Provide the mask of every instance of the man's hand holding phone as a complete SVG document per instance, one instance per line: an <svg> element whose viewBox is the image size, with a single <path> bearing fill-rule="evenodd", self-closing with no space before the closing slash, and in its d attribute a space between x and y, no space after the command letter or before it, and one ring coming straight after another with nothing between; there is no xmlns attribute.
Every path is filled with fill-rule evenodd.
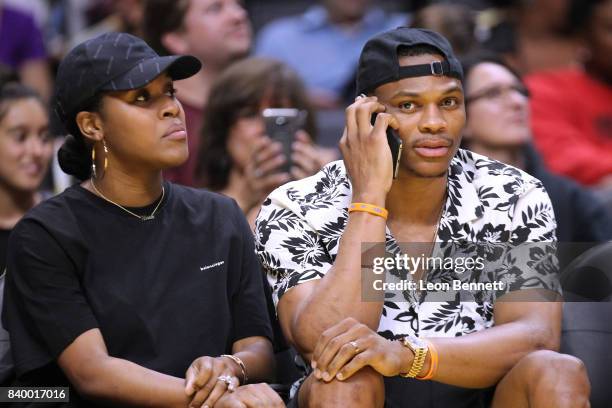
<svg viewBox="0 0 612 408"><path fill-rule="evenodd" d="M353 195L353 202L363 202L384 207L386 196L391 187L393 176L393 165L391 149L387 140L387 128L390 127L397 130L399 126L397 119L392 115L384 112L386 108L373 96L368 97L358 97L353 104L346 109L346 123L343 135L340 141L340 147L346 168L352 183ZM377 114L374 125L372 125L371 120L373 114Z"/></svg>

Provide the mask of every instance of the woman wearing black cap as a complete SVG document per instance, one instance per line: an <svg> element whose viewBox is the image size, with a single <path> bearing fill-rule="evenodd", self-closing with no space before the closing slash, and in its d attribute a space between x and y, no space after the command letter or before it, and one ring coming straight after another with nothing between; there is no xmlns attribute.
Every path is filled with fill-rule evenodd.
<svg viewBox="0 0 612 408"><path fill-rule="evenodd" d="M174 96L173 80L186 78L198 72L201 63L192 56L160 57L141 40L125 33L108 33L75 47L59 65L54 109L71 135L58 155L62 169L84 181L30 211L16 227L9 241L6 290L3 319L9 331L20 386L71 386L69 401L56 406L91 406L95 404L178 407L193 406L283 406L279 398L266 384L241 385L270 378L272 361L271 332L260 271L253 249L251 232L237 204L221 196L164 182L161 170L181 164L188 156L183 108Z"/></svg>

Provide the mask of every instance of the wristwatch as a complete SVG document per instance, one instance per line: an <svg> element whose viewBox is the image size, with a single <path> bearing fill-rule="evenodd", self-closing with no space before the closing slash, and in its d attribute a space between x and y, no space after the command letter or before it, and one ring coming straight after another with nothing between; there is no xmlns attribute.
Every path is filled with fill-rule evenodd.
<svg viewBox="0 0 612 408"><path fill-rule="evenodd" d="M410 378L415 378L422 370L425 363L426 357L429 350L429 343L426 341L417 337L409 335L404 337L401 341L403 345L411 350L414 354L414 358L411 367L407 373L400 373L400 376Z"/></svg>

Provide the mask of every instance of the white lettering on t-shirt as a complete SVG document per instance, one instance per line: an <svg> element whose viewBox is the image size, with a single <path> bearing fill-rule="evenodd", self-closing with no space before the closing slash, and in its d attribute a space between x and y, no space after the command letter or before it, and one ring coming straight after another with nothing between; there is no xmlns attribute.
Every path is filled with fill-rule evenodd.
<svg viewBox="0 0 612 408"><path fill-rule="evenodd" d="M203 271L214 267L219 266L224 264L224 261L220 261L220 262L213 263L213 264L202 267L200 267L200 270Z"/></svg>

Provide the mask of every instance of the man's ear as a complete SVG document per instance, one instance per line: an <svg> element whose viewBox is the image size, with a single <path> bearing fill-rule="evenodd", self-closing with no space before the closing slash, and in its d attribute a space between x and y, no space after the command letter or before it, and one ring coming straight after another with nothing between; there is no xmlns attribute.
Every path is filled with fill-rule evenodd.
<svg viewBox="0 0 612 408"><path fill-rule="evenodd" d="M184 39L183 35L177 32L170 32L162 35L161 40L162 45L172 54L189 54L189 47L186 40Z"/></svg>
<svg viewBox="0 0 612 408"><path fill-rule="evenodd" d="M77 114L75 119L80 131L85 138L93 142L97 142L102 140L104 136L103 128L103 124L99 113L86 111L82 111Z"/></svg>

